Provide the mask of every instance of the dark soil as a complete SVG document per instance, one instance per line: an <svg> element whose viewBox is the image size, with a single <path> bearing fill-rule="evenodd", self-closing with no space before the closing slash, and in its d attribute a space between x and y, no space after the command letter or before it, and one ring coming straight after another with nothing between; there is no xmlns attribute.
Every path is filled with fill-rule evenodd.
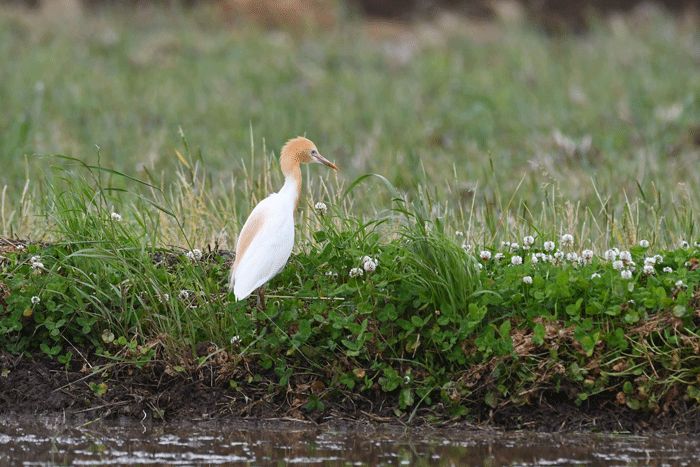
<svg viewBox="0 0 700 467"><path fill-rule="evenodd" d="M303 421L321 425L328 423L365 423L393 425L408 424L410 413L396 414L393 409L398 406L396 398L370 390L363 394L326 390L321 382L292 377L287 389L277 385L275 377L249 382L250 374L265 374L261 368L249 368L246 362L217 362L191 371L178 369L164 362L153 362L141 369L130 363L117 363L95 355L81 362L74 361L67 367L42 355L32 357L16 356L3 352L0 356L0 414L17 416L48 415L110 419L122 417L172 421L220 420L274 421ZM493 409L485 404L470 407L468 416L451 419L437 409L419 408L410 423L412 427L426 426L429 422L433 427L467 429L481 428L524 429L535 431L626 431L637 433L656 431L671 431L679 433L700 433L700 413L696 406L687 406L681 402L661 416L610 403L610 397L601 396L598 401L591 399L578 408L563 392L541 393L537 403L518 407L506 405ZM306 411L306 405L312 393L324 402L323 411Z"/></svg>

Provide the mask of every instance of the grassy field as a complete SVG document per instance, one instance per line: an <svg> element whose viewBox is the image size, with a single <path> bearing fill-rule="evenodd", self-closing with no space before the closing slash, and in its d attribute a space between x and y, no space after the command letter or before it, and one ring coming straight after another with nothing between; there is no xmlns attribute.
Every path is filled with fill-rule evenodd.
<svg viewBox="0 0 700 467"><path fill-rule="evenodd" d="M54 241L53 246L5 247L0 274L0 345L15 353L39 350L71 366L86 347L112 359L145 365L157 358L167 360L173 372L187 373L229 354L233 367L246 361L247 380L231 380L232 391L248 385L316 388L300 399L308 411L324 410L324 401L377 389L395 397L397 413L414 415L419 406L448 417L465 415L477 402L497 407L533 403L543 391L563 391L579 404L599 396L620 405L666 413L678 403L700 400L697 284L700 117L699 28L656 12L601 21L580 37L548 37L525 23L474 24L448 15L429 23L389 28L344 18L335 31L284 32L221 24L212 9L185 12L153 10L145 14L103 11L75 25L16 10L3 10L0 21L0 143L3 235ZM285 140L300 133L314 140L322 154L341 168L335 176L315 166L304 170L306 183L299 210L297 246L288 266L269 286L271 297L267 313L233 301L225 289L229 258L216 249L233 249L238 231L254 203L282 185L276 155ZM221 350L187 363L177 355L203 341L215 342Z"/></svg>

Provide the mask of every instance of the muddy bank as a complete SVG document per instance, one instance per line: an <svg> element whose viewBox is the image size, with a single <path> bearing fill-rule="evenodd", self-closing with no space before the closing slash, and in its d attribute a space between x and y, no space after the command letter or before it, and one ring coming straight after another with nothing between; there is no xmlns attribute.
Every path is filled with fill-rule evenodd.
<svg viewBox="0 0 700 467"><path fill-rule="evenodd" d="M292 377L286 389L276 384L274 374L251 380L247 362L213 362L192 370L178 369L164 362L153 362L141 369L130 363L116 363L98 356L92 356L82 362L74 361L67 366L42 356L16 356L3 352L0 356L0 414L13 416L52 415L70 417L114 419L119 417L171 421L223 420L272 421L297 421L322 425L344 423L403 425L409 423L411 413L396 412L398 398L369 390L362 394L326 389L320 380L308 375ZM411 427L431 426L443 428L472 429L496 428L510 430L523 429L537 431L625 431L636 433L671 431L678 433L700 433L700 414L697 408L680 401L662 415L614 404L604 394L586 401L579 407L569 400L565 390L541 393L536 403L519 407L508 404L493 408L485 404L474 404L465 417L451 418L447 414L419 406L410 422ZM323 410L307 410L308 402L313 395L323 401ZM261 368L254 368L255 375L265 374Z"/></svg>

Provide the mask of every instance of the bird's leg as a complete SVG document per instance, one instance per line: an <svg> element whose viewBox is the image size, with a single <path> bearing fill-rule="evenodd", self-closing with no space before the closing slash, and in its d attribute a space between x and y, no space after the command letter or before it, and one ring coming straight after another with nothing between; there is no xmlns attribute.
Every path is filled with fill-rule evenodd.
<svg viewBox="0 0 700 467"><path fill-rule="evenodd" d="M264 284L258 289L257 300L257 307L262 310L265 311L267 310L264 295L266 284Z"/></svg>

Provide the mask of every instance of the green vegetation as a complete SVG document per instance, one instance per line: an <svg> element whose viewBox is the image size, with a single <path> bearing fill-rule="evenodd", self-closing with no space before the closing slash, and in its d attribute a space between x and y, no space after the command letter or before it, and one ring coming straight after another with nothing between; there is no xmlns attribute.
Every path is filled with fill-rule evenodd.
<svg viewBox="0 0 700 467"><path fill-rule="evenodd" d="M696 209L700 187L693 171L698 159L700 82L692 56L699 46L698 31L658 14L651 22L618 21L578 38L546 38L526 26L492 26L499 40L477 42L461 31L415 33L411 60L401 61L397 43L350 37L351 22L321 39L201 24L208 10L157 16L155 25L169 25L167 33L109 13L95 18L79 38L15 14L0 19L0 61L0 98L9 109L0 116L0 158L11 161L3 172L2 234L47 239L48 244L4 249L0 262L0 348L14 353L41 352L69 365L91 352L146 369L153 360L167 361L173 372L189 373L206 364L245 368L245 377L231 378L231 388L267 384L272 392L306 391L305 410L325 410L325 401L372 392L396 397L396 413L414 414L424 406L447 417L467 415L475 405L531 404L544 392L562 392L579 403L596 396L637 409L665 412L680 400L700 401L700 314ZM235 301L226 288L233 239L253 204L282 185L275 153L287 137L305 132L342 171L331 182L305 169L305 187L299 211L297 248L288 265L268 286L268 309L264 312ZM181 355L201 342L213 342L219 349L188 362ZM109 390L109 372L102 383L90 383L96 397ZM46 56L67 57L62 66ZM39 158L34 153L65 154Z"/></svg>

